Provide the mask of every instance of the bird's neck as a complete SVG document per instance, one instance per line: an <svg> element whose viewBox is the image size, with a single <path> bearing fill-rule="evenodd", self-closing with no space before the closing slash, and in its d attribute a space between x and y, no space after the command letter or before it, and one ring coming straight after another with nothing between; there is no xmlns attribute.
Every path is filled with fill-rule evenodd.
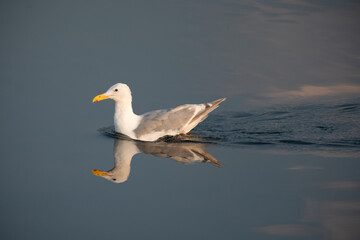
<svg viewBox="0 0 360 240"><path fill-rule="evenodd" d="M115 103L115 115L116 113L127 114L134 115L131 101L118 101L116 102Z"/></svg>
<svg viewBox="0 0 360 240"><path fill-rule="evenodd" d="M141 152L139 150L133 141L121 140L116 140L114 146L114 152L115 164L114 168L108 171L111 174L117 179L117 182L124 182L128 179L130 172L131 166L131 162L134 155Z"/></svg>
<svg viewBox="0 0 360 240"><path fill-rule="evenodd" d="M117 101L119 102L115 102L115 112L114 119L115 131L126 135L132 138L134 138L134 136L132 136L133 132L132 132L138 125L140 120L140 116L136 115L133 111L132 105L131 101Z"/></svg>

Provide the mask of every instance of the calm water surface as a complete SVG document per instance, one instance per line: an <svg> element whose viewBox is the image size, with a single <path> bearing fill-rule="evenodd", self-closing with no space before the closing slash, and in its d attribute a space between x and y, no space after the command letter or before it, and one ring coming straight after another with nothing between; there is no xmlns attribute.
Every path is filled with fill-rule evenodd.
<svg viewBox="0 0 360 240"><path fill-rule="evenodd" d="M1 119L0 124L1 168L0 229L1 239L267 239L360 239L360 161L359 40L359 4L355 1L216 1L162 1L154 3L147 1L112 2L106 1L2 1L0 9L0 95ZM135 113L139 114L151 110L173 107L184 103L200 103L223 97L229 98L186 138L172 138L153 143L131 141L112 132L113 103L108 100L94 105L90 100L117 82L126 82L133 91Z"/></svg>
<svg viewBox="0 0 360 240"><path fill-rule="evenodd" d="M227 238L270 239L323 239L357 239L359 232L357 227L360 221L359 209L360 195L358 130L352 126L359 117L358 104L330 106L296 106L283 111L277 110L262 113L220 112L210 117L187 138L171 138L155 143L132 141L112 132L112 128L102 128L98 132L75 126L67 130L46 135L49 130L40 129L34 136L26 135L16 139L11 148L4 149L2 181L2 214L3 233L11 239L32 238L44 238L62 239L66 238L109 239L115 236L132 239L151 237L162 239L206 238L211 239ZM315 116L332 113L331 130L328 122ZM353 135L346 131L345 124L355 131ZM107 175L100 177L94 176L100 171L105 171ZM312 119L307 116L309 109L314 113ZM92 169L99 169L92 174ZM76 134L70 133L79 129Z"/></svg>

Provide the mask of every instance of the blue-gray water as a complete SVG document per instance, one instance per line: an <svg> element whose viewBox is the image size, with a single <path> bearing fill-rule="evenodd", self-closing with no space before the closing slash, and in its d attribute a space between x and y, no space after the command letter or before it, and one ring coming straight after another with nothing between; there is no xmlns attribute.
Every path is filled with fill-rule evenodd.
<svg viewBox="0 0 360 240"><path fill-rule="evenodd" d="M307 1L259 0L227 1L99 1L95 0L49 1L5 1L0 2L0 137L1 159L0 235L2 239L264 239L359 239L360 212L359 101L360 52L359 43L360 3L351 0ZM97 130L112 125L114 106L111 100L92 105L91 100L117 82L127 83L132 90L134 111L139 114L152 110L174 107L181 104L208 102L225 96L227 100L196 128L188 139L178 138L156 143L144 143L115 138L109 129ZM106 180L91 173L93 169L117 174Z"/></svg>
<svg viewBox="0 0 360 240"><path fill-rule="evenodd" d="M168 137L159 140L161 141L170 142L181 142L185 141L214 144L225 146L238 146L243 147L245 146L270 145L267 147L288 150L326 152L331 151L351 154L360 157L360 99L354 99L346 103L311 104L292 106L285 106L253 112L230 111L226 111L219 113L213 113L202 123L193 130L191 136ZM100 132L111 137L118 138L124 137L114 132L113 126L99 129Z"/></svg>
<svg viewBox="0 0 360 240"><path fill-rule="evenodd" d="M150 182L154 180L152 167L144 163L137 165L138 153L174 160L183 171L174 177L170 170L167 176L156 176L163 180L160 189L150 187L148 195L144 196L144 201L153 201L145 212L150 211L149 215L156 216L153 225L149 223L155 237L190 238L194 236L213 239L226 237L258 239L266 238L307 239L335 239L339 238L355 239L360 235L355 226L360 223L359 212L359 164L360 150L359 134L360 110L358 100L354 99L351 103L306 105L289 106L256 112L222 112L213 114L187 136L165 137L156 142L145 142L128 140L124 135L115 133L112 127L100 128L99 132L114 140L114 165L112 162L102 177L112 182L126 184ZM164 214L159 224L157 214ZM164 230L155 230L158 223ZM95 169L93 174L99 176L99 170ZM176 222L168 223L169 218ZM196 164L188 166L181 165Z"/></svg>
<svg viewBox="0 0 360 240"><path fill-rule="evenodd" d="M360 110L359 99L354 102L339 104L318 104L281 107L260 111L255 113L245 112L225 112L221 114L215 114L210 120L199 126L195 132L202 136L208 137L219 138L218 142L227 145L246 145L271 144L275 147L288 148L295 148L322 151L320 150L327 150L352 151L359 154L360 146Z"/></svg>

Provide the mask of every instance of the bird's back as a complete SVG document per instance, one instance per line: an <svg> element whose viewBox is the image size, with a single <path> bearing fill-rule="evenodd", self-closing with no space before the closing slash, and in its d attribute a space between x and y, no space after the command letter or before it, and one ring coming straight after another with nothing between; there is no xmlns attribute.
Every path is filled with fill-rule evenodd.
<svg viewBox="0 0 360 240"><path fill-rule="evenodd" d="M166 135L176 135L182 133L187 133L207 117L210 112L217 108L220 103L226 99L222 98L212 102L203 104L188 104L179 106L173 109L167 110L160 110L149 112L143 115L141 120L138 126L134 131L136 138L140 140L151 141L157 140L159 138Z"/></svg>

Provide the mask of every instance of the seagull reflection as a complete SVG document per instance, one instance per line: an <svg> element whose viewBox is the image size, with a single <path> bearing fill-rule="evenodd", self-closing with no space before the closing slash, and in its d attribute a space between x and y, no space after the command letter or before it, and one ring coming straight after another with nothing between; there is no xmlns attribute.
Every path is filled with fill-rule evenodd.
<svg viewBox="0 0 360 240"><path fill-rule="evenodd" d="M185 142L172 143L164 142L144 142L129 140L115 139L114 146L114 152L115 166L111 170L105 171L101 171L96 169L92 170L92 173L97 176L102 177L112 182L121 183L127 181L130 173L132 157L138 153L143 153L164 158L170 158L178 162L186 164L196 162L206 162L219 167L222 165L216 160L216 158L206 151L206 145L201 143Z"/></svg>

